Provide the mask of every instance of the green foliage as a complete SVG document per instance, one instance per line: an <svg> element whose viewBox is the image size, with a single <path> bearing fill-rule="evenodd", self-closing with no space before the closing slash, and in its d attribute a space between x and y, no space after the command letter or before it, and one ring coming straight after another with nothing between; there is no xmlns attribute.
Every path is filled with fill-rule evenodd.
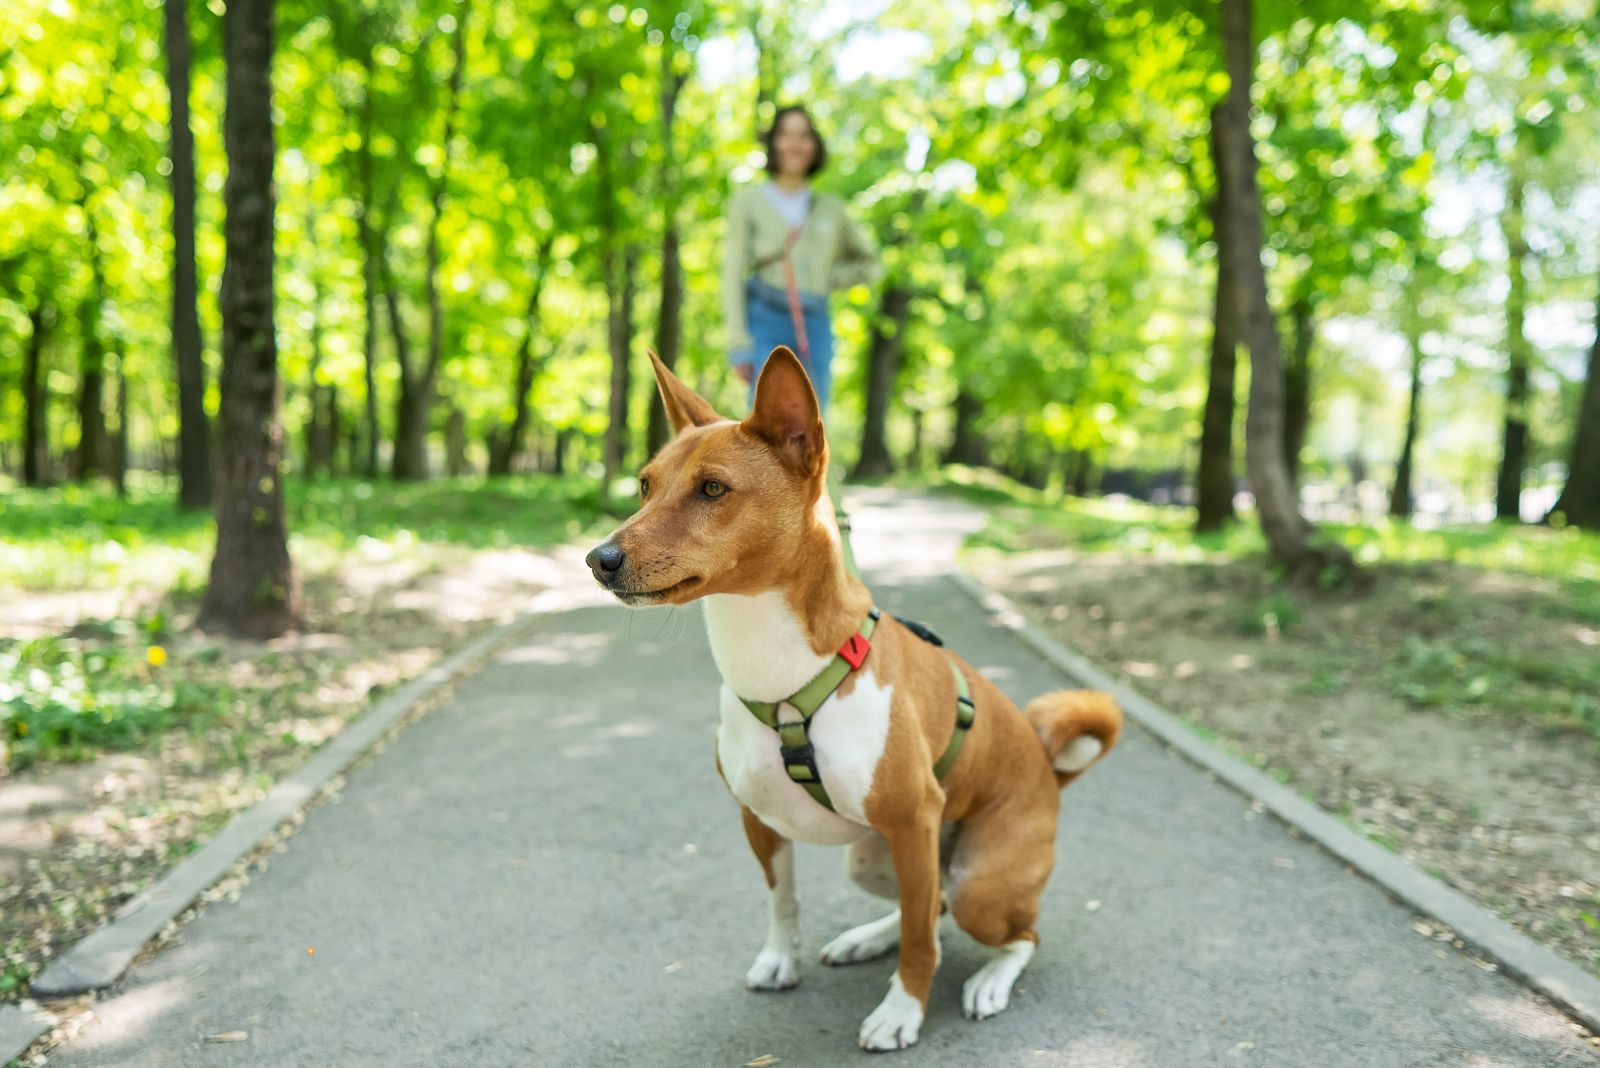
<svg viewBox="0 0 1600 1068"><path fill-rule="evenodd" d="M1528 714L1558 725L1600 735L1600 672L1592 655L1580 656L1553 649L1535 654L1507 652L1501 644L1487 638L1473 636L1453 642L1415 637L1409 639L1389 682L1394 692L1417 706L1461 710L1487 704L1518 707Z"/></svg>
<svg viewBox="0 0 1600 1068"><path fill-rule="evenodd" d="M1373 679L1351 679L1331 661L1308 671L1298 689L1310 694L1333 694L1371 680L1417 708L1436 708L1456 714L1507 714L1600 738L1600 610L1600 535L1513 525L1420 531L1406 524L1327 525L1369 568L1369 584L1400 591L1388 625L1404 628L1404 637L1382 651L1382 671ZM988 525L968 541L973 553L1067 549L1086 558L1153 565L1204 565L1196 577L1227 591L1222 575L1240 562L1258 568L1266 549L1256 526L1242 521L1217 534L1195 536L1187 509L1111 499L1055 498L993 475L953 469L938 487L981 505L989 515ZM1312 591L1268 585L1226 601L1218 624L1255 638L1312 643L1331 605L1349 613L1376 611L1359 592ZM1533 616L1555 621L1558 642L1535 645L1507 640L1506 621ZM1489 594L1513 599L1480 618Z"/></svg>
<svg viewBox="0 0 1600 1068"><path fill-rule="evenodd" d="M470 547L545 546L578 537L594 528L598 520L597 486L590 480L530 476L495 481L467 478L395 485L358 480L288 481L285 488L293 548L314 570L366 540L398 546ZM101 488L69 484L43 490L16 490L0 495L0 582L25 590L87 589L128 586L184 592L203 588L214 537L214 521L202 513L180 513L174 506L176 486L168 480L136 480L122 499Z"/></svg>
<svg viewBox="0 0 1600 1068"><path fill-rule="evenodd" d="M931 484L940 491L956 494L991 509L989 525L974 538L972 545L1012 551L1063 541L1086 552L1135 551L1162 559L1189 562L1216 562L1265 554L1265 544L1255 526L1240 521L1217 533L1194 534L1191 511L1182 507L1153 505L1124 498L1064 498L1031 489L996 473L955 467L947 469ZM1325 523L1324 531L1347 546L1363 565L1444 564L1544 578L1559 584L1563 595L1542 609L1578 619L1594 619L1600 596L1600 535L1575 529L1494 524L1422 530L1405 523L1387 520L1368 524Z"/></svg>
<svg viewBox="0 0 1600 1068"><path fill-rule="evenodd" d="M847 198L884 249L889 280L914 296L889 427L900 452L918 435L926 460L952 438L957 391L977 402L972 427L1001 467L1055 480L1063 464L1187 472L1204 384L1211 278L1209 110L1225 92L1212 4L1099 0L1072 7L890 4L862 16L809 3L599 5L578 0L373 0L325 6L282 0L274 75L280 102L278 325L290 470L303 466L315 387L338 412L337 470L358 473L368 400L362 219L373 229L380 291L392 277L401 334L416 358L426 345L425 265L437 183L442 360L433 434L457 419L468 460L478 468L514 410L513 367L525 342L534 359L529 466L552 467L558 435L572 471L595 461L610 389L606 301L628 249L638 263L630 350L637 361L658 314L661 228L670 215L682 233L684 374L729 412L744 398L724 363L718 299L722 207L733 185L761 179L755 134L777 98L806 100L829 138L832 162L819 184ZM1504 275L1492 210L1459 210L1514 161L1532 183L1533 303L1558 316L1592 284L1592 241L1577 210L1595 121L1594 44L1579 7L1326 2L1258 10L1261 181L1273 301L1284 315L1304 306L1317 341L1311 473L1327 479L1350 452L1385 468L1397 451L1404 371L1371 337L1407 337L1436 357L1418 470L1477 495L1493 463L1499 339L1491 315ZM166 102L160 3L56 5L24 0L1 13L0 158L0 381L17 381L35 314L47 310L43 376L51 471L59 476L80 432L73 401L94 338L127 384L129 453L137 467L169 467L176 416L168 354L169 268ZM222 179L219 5L191 5L203 336L216 341ZM876 295L859 289L837 297L839 401L829 425L844 461L860 425L861 355L875 322ZM1575 396L1569 341L1542 341L1534 461L1561 454ZM398 341L378 307L371 386L380 439L394 436ZM454 144L442 144L451 43L459 26L467 49ZM12 388L0 393L0 465L15 467L24 404ZM631 385L632 465L652 389L639 362ZM662 138L662 89L681 80L671 143Z"/></svg>
<svg viewBox="0 0 1600 1068"><path fill-rule="evenodd" d="M174 612L188 612L210 559L212 520L174 508L175 485L158 482L136 485L125 500L99 489L69 485L46 490L13 490L0 498L0 583L52 595L78 590L116 590L129 605L155 603L133 615L80 622L64 635L0 640L0 745L13 769L38 761L81 759L103 750L138 748L176 728L204 729L213 717L225 715L238 696L216 671L200 668L218 658L216 647L187 648L180 663L170 648ZM597 488L591 480L522 477L485 482L476 478L397 484L344 480L289 483L286 488L295 552L309 581L316 581L354 558L385 559L402 552L416 559L441 561L470 550L545 546L586 536L615 520L598 512Z"/></svg>
<svg viewBox="0 0 1600 1068"><path fill-rule="evenodd" d="M226 691L163 677L166 654L163 646L51 637L24 641L0 641L0 763L19 769L37 760L74 760L102 750L133 748L169 729L209 713L229 699ZM125 624L114 629L136 634L136 627Z"/></svg>
<svg viewBox="0 0 1600 1068"><path fill-rule="evenodd" d="M1242 632L1275 638L1288 632L1300 619L1300 610L1293 597L1287 593L1277 593L1245 607L1240 620L1240 628Z"/></svg>

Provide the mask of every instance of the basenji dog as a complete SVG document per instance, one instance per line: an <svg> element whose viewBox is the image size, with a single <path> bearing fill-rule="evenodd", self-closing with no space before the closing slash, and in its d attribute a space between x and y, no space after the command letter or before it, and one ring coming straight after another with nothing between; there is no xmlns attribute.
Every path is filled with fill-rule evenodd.
<svg viewBox="0 0 1600 1068"><path fill-rule="evenodd" d="M662 400L675 435L639 474L640 508L586 559L599 583L629 606L704 604L711 650L722 681L716 750L718 771L743 810L743 827L769 887L769 925L764 945L744 978L751 990L781 990L797 984L798 922L792 841L847 846L847 874L863 888L900 906L880 920L846 931L822 948L821 961L837 965L869 960L899 947L899 961L886 996L859 1027L859 1046L869 1050L904 1049L918 1039L940 953L938 922L947 908L959 927L996 954L963 984L964 1015L980 1020L1006 1009L1015 983L1036 950L1039 900L1054 863L1060 788L1110 751L1121 731L1121 713L1108 695L1086 691L1045 693L1022 710L964 660L939 647L930 632L876 611L869 590L848 568L835 511L825 484L829 453L815 393L797 356L781 347L772 353L759 377L752 410L741 422L724 418L651 354Z"/></svg>

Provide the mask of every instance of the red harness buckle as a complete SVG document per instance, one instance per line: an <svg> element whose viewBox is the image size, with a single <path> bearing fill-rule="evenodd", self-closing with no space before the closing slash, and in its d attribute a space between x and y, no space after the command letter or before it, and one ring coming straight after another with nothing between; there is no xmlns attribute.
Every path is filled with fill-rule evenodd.
<svg viewBox="0 0 1600 1068"><path fill-rule="evenodd" d="M850 665L852 670L859 670L871 648L869 640L858 632L844 642L838 650L838 655L844 659Z"/></svg>

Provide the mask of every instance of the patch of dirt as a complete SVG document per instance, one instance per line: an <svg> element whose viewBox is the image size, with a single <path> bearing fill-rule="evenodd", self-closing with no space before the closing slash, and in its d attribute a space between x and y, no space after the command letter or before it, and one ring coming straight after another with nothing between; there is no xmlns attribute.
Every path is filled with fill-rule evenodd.
<svg viewBox="0 0 1600 1068"><path fill-rule="evenodd" d="M1273 582L1260 562L1184 564L1129 557L1049 551L977 559L975 570L1059 639L1123 675L1134 687L1352 824L1589 970L1600 970L1600 710L1600 635L1582 612L1564 612L1558 583L1442 565L1382 568L1362 592L1289 591Z"/></svg>
<svg viewBox="0 0 1600 1068"><path fill-rule="evenodd" d="M399 553L374 541L341 561L338 571L304 580L301 630L269 643L238 642L181 629L166 643L167 667L193 683L224 683L233 688L232 706L169 732L155 744L135 752L100 754L83 764L42 764L0 778L0 1004L25 997L27 983L59 950L81 938L246 808L385 692L416 676L452 647L523 612L533 596L578 570L570 559L522 550ZM124 591L124 598L28 598L28 633L66 633L90 620L147 609L149 593ZM0 596L0 618L21 618L21 604ZM167 603L184 625L183 605Z"/></svg>

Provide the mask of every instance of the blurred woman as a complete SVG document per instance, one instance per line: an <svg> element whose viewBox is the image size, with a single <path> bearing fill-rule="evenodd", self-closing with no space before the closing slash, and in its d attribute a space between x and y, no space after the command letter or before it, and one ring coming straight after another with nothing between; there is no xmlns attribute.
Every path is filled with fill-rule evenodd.
<svg viewBox="0 0 1600 1068"><path fill-rule="evenodd" d="M827 297L832 290L875 282L882 272L875 247L850 218L842 199L813 191L811 180L826 164L827 150L805 108L797 105L780 109L764 139L768 180L739 188L729 201L722 287L723 303L731 363L751 388L771 349L783 344L796 351L810 376L824 414L831 395L833 336Z"/></svg>

